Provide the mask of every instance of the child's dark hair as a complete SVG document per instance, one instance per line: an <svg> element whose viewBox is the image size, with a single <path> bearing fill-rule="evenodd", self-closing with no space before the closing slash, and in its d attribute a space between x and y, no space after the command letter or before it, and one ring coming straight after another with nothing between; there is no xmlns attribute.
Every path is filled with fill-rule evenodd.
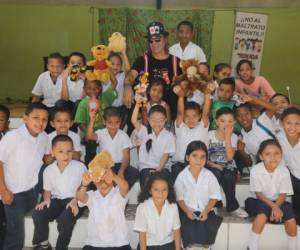
<svg viewBox="0 0 300 250"><path fill-rule="evenodd" d="M86 87L86 85L90 82L95 82L98 87L102 89L102 85L101 81L97 80L91 80L85 79L84 83L84 87Z"/></svg>
<svg viewBox="0 0 300 250"><path fill-rule="evenodd" d="M220 72L225 68L230 68L231 70L231 65L227 63L220 63L216 65L215 64L214 71L215 73L219 73Z"/></svg>
<svg viewBox="0 0 300 250"><path fill-rule="evenodd" d="M223 85L222 84L226 85L230 85L233 91L235 90L235 82L234 78L230 77L229 78L225 78L223 79L219 82L219 86Z"/></svg>
<svg viewBox="0 0 300 250"><path fill-rule="evenodd" d="M202 114L202 110L199 104L193 101L189 101L185 103L185 111L190 110L194 110L200 114Z"/></svg>
<svg viewBox="0 0 300 250"><path fill-rule="evenodd" d="M290 100L289 100L288 96L285 95L280 93L276 93L270 98L270 102L272 102L274 98L278 97L279 96L283 97L287 102L289 104L290 104Z"/></svg>
<svg viewBox="0 0 300 250"><path fill-rule="evenodd" d="M280 150L281 152L282 150L280 143L279 144L278 140L274 139L266 139L268 140L264 140L263 143L262 141L259 147L258 154L259 155L261 155L266 148L267 146L272 145L277 146Z"/></svg>
<svg viewBox="0 0 300 250"><path fill-rule="evenodd" d="M229 114L233 116L234 118L234 111L231 109L227 107L223 107L219 109L218 109L216 113L216 118L217 120L220 116Z"/></svg>
<svg viewBox="0 0 300 250"><path fill-rule="evenodd" d="M300 109L296 107L290 107L286 109L285 109L281 115L280 118L281 122L282 121L289 115L294 114L300 116Z"/></svg>
<svg viewBox="0 0 300 250"><path fill-rule="evenodd" d="M160 77L155 77L151 79L150 78L150 83L147 88L146 91L148 99L150 100L150 92L152 87L157 86L161 86L164 94L166 83L164 79Z"/></svg>
<svg viewBox="0 0 300 250"><path fill-rule="evenodd" d="M45 110L48 114L48 111L47 106L40 102L32 102L34 103L29 103L25 110L25 115L29 115L32 111L36 109L41 110Z"/></svg>
<svg viewBox="0 0 300 250"><path fill-rule="evenodd" d="M177 32L178 32L181 26L187 26L191 29L192 33L194 29L193 23L189 21L185 20L183 22L182 20L179 24L178 22L177 28Z"/></svg>
<svg viewBox="0 0 300 250"><path fill-rule="evenodd" d="M198 65L203 65L207 67L209 73L210 71L210 65L206 62L200 62L201 63Z"/></svg>
<svg viewBox="0 0 300 250"><path fill-rule="evenodd" d="M56 59L61 61L62 63L63 64L64 64L64 60L63 56L59 53L57 52L56 52L49 54L49 55L47 59L47 63L48 63L50 59Z"/></svg>
<svg viewBox="0 0 300 250"><path fill-rule="evenodd" d="M149 179L145 187L143 188L138 197L138 202L141 203L151 198L151 194L150 191L152 186L155 181L164 181L167 183L168 187L168 194L167 199L169 202L170 203L176 203L176 198L173 184L169 177L164 173L162 172L155 172L151 174Z"/></svg>
<svg viewBox="0 0 300 250"><path fill-rule="evenodd" d="M4 105L0 104L0 112L2 112L6 115L6 119L9 120L10 116L10 111L8 107Z"/></svg>
<svg viewBox="0 0 300 250"><path fill-rule="evenodd" d="M123 60L120 54L121 53L111 52L109 55L108 60L109 60L114 57L117 57L119 60L122 66L123 63Z"/></svg>
<svg viewBox="0 0 300 250"><path fill-rule="evenodd" d="M67 135L62 134L58 135L53 138L51 143L52 147L55 147L58 142L70 142L72 145L73 147L73 140Z"/></svg>
<svg viewBox="0 0 300 250"><path fill-rule="evenodd" d="M53 121L54 121L55 117L57 114L58 113L67 113L72 121L72 112L68 106L56 106L51 110L50 115L50 120Z"/></svg>
<svg viewBox="0 0 300 250"><path fill-rule="evenodd" d="M148 117L150 117L153 113L157 112L161 113L166 117L167 117L167 113L165 108L163 106L159 105L155 105L151 107L148 113ZM152 139L148 139L148 141L146 143L146 150L148 154L152 147ZM152 129L149 124L147 128L148 131L148 134L151 134L152 133Z"/></svg>
<svg viewBox="0 0 300 250"><path fill-rule="evenodd" d="M239 61L236 66L236 71L238 74L243 63L244 64L248 64L252 70L253 69L253 65L252 62L246 59L243 59Z"/></svg>
<svg viewBox="0 0 300 250"><path fill-rule="evenodd" d="M75 51L75 52L70 53L70 55L68 57L68 62L72 56L77 56L81 58L83 62L84 65L86 65L86 58L84 54L80 52Z"/></svg>
<svg viewBox="0 0 300 250"><path fill-rule="evenodd" d="M243 108L247 109L251 112L252 112L252 108L250 104L251 103L246 102L248 103L243 103L238 106L235 106L234 109L234 115L236 116L239 109Z"/></svg>
<svg viewBox="0 0 300 250"><path fill-rule="evenodd" d="M188 156L193 152L197 150L201 150L204 151L204 152L206 156L206 162L208 159L208 151L207 147L205 143L199 140L197 141L193 141L188 144L185 155L185 159ZM186 162L186 159L185 160Z"/></svg>
<svg viewBox="0 0 300 250"><path fill-rule="evenodd" d="M104 111L104 116L103 114L104 120L106 120L110 117L117 117L121 119L122 117L118 109L118 108L111 106L112 107L107 107Z"/></svg>

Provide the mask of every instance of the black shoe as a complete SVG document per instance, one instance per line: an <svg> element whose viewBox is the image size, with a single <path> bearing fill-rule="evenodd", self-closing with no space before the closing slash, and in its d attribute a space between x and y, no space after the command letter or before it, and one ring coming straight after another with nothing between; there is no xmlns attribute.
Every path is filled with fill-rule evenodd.
<svg viewBox="0 0 300 250"><path fill-rule="evenodd" d="M32 249L34 250L52 250L52 247L50 243L46 244L48 245L43 245L39 244Z"/></svg>

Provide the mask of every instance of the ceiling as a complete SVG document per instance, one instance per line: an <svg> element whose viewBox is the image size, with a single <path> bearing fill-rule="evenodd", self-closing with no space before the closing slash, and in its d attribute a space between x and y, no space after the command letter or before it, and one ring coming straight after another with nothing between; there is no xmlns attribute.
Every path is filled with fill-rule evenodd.
<svg viewBox="0 0 300 250"><path fill-rule="evenodd" d="M300 0L162 0L162 9L180 9L203 8L258 8L262 7L266 8L283 7L285 8L300 7ZM10 4L28 4L51 5L83 5L99 7L124 7L147 8L155 8L156 4L156 0L0 0L0 5L1 3Z"/></svg>

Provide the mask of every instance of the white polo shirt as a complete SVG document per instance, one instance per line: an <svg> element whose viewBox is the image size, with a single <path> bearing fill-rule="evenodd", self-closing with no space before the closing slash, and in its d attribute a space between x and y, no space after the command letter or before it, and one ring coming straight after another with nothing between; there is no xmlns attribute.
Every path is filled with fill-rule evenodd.
<svg viewBox="0 0 300 250"><path fill-rule="evenodd" d="M118 94L117 98L116 98L112 104L112 106L117 107L122 106L123 104L123 97L124 87L125 73L123 72L119 72L116 76L117 84L115 89ZM111 82L110 80L108 84L103 84L103 92L105 92L110 85L111 87Z"/></svg>
<svg viewBox="0 0 300 250"><path fill-rule="evenodd" d="M184 162L185 160L185 155L188 144L193 141L198 140L202 141L203 142L207 145L208 145L208 125L205 129L203 122L201 121L193 128L189 128L183 121L178 128L175 123L176 148L175 153L175 154L172 159L172 161L177 162Z"/></svg>
<svg viewBox="0 0 300 250"><path fill-rule="evenodd" d="M291 181L290 174L286 166L282 162L271 174L267 171L263 162L261 162L252 167L250 174L250 192L260 192L269 199L273 201L278 200L279 194L283 193L289 195L293 195L293 190Z"/></svg>
<svg viewBox="0 0 300 250"><path fill-rule="evenodd" d="M67 135L72 139L73 143L74 151L76 152L80 152L81 150L80 140L80 136L72 131L69 130ZM53 140L56 135L57 137L57 133L58 132L54 131L49 134L48 135L48 143L47 154L51 154L50 153L52 146L52 140Z"/></svg>
<svg viewBox="0 0 300 250"><path fill-rule="evenodd" d="M67 79L67 83L69 95L69 100L73 102L80 100L83 92L84 82L82 79L78 79L77 81L72 81L69 76Z"/></svg>
<svg viewBox="0 0 300 250"><path fill-rule="evenodd" d="M146 233L146 238L147 246L159 246L170 243L174 241L174 231L180 228L180 222L177 204L171 204L166 200L161 211L161 214L159 214L151 197L149 199L140 204L137 208L134 226L134 231Z"/></svg>
<svg viewBox="0 0 300 250"><path fill-rule="evenodd" d="M298 142L293 148L288 141L284 131L282 131L277 134L277 136L278 140L281 145L283 153L283 156L285 163L290 171L293 175L295 177L300 180L300 139Z"/></svg>
<svg viewBox="0 0 300 250"><path fill-rule="evenodd" d="M106 196L102 196L99 191L88 191L88 200L86 204L79 203L80 206L84 205L88 206L89 210L87 234L86 244L95 247L118 247L128 245L129 241L128 230L124 211L128 199L123 197L120 192L118 187L113 187L110 191Z"/></svg>
<svg viewBox="0 0 300 250"><path fill-rule="evenodd" d="M40 75L32 91L32 94L43 97L43 99L42 103L46 105L48 107L54 107L55 103L61 98L62 78L61 74L57 79L56 83L54 84L50 76L50 72L46 71L41 74Z"/></svg>
<svg viewBox="0 0 300 250"><path fill-rule="evenodd" d="M169 49L169 53L181 59L182 60L186 60L195 58L196 59L200 62L199 63L203 62L207 62L206 56L205 55L202 49L197 45L192 42L189 42L185 49L183 51L180 45L180 43L177 43L170 47Z"/></svg>
<svg viewBox="0 0 300 250"><path fill-rule="evenodd" d="M147 168L152 168L156 169L159 165L161 159L163 155L167 153L171 156L175 153L175 138L173 134L165 129L162 130L157 137L153 132L149 135L145 126L141 125L140 129L137 131L136 129L136 136L142 143L139 150L139 166L140 170ZM148 154L146 148L146 143L148 139L152 139L152 146Z"/></svg>
<svg viewBox="0 0 300 250"><path fill-rule="evenodd" d="M175 182L174 188L175 186L176 196L178 201L183 200L188 207L197 211L203 211L206 207L210 199L222 200L219 183L213 173L209 170L205 168L202 169L198 177L197 181L195 180L190 171L190 166L188 165L178 176Z"/></svg>
<svg viewBox="0 0 300 250"><path fill-rule="evenodd" d="M43 174L43 186L44 190L51 192L51 197L54 198L59 199L74 198L76 194L77 190L81 183L83 173L87 171L85 165L79 161L71 160L65 168L63 172L60 171L56 161L48 166L46 168Z"/></svg>
<svg viewBox="0 0 300 250"><path fill-rule="evenodd" d="M253 156L256 156L260 145L263 141L268 139L272 139L272 137L260 127L257 124L255 119L253 119L252 125L252 129L248 132L246 132L243 128L241 131L243 137L243 141L245 144L245 151ZM273 124L272 120L265 114L267 113L264 113L258 117L257 120L263 125L267 128L275 135L274 127Z"/></svg>
<svg viewBox="0 0 300 250"><path fill-rule="evenodd" d="M97 136L97 141L99 144L100 152L104 150L109 151L112 156L114 162L117 163L122 163L123 159L123 150L132 146L129 136L123 131L119 129L116 135L112 139L107 129L105 127L104 129L100 129L95 132Z"/></svg>
<svg viewBox="0 0 300 250"><path fill-rule="evenodd" d="M38 174L40 169L43 164L43 158L46 153L48 140L48 135L44 132L40 133L37 137L33 137L29 132L25 124L20 127L11 131L7 132L0 142L0 160L3 164L4 174L6 184L8 188L11 192L15 194L21 192L28 191L36 185L38 181Z"/></svg>

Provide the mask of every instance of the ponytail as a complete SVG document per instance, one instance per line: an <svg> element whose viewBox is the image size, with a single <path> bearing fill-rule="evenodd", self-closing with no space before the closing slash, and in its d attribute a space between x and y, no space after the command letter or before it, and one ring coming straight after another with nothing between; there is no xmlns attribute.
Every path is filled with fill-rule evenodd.
<svg viewBox="0 0 300 250"><path fill-rule="evenodd" d="M146 145L145 143L147 153L149 153L150 149L151 151L152 145L152 139L151 138L147 140ZM152 132L152 127L151 129L150 125L148 125L147 128L148 135L150 135Z"/></svg>

